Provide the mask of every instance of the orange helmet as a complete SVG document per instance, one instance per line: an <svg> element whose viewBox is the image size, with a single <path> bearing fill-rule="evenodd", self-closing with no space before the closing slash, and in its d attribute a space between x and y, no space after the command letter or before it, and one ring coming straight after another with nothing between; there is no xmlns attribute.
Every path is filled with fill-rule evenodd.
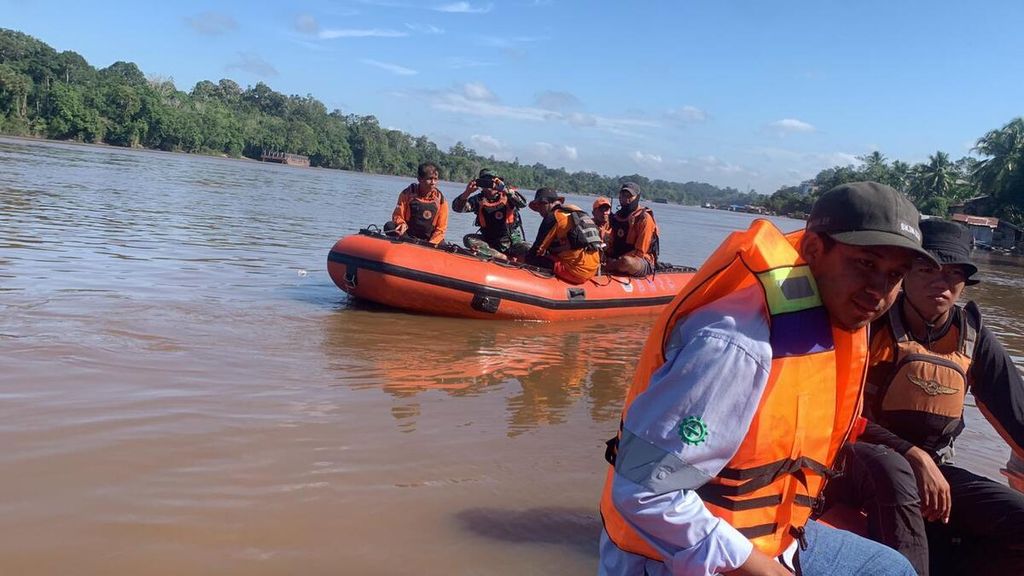
<svg viewBox="0 0 1024 576"><path fill-rule="evenodd" d="M592 210L595 211L602 205L606 205L610 207L612 206L610 199L602 196L597 198L593 203Z"/></svg>

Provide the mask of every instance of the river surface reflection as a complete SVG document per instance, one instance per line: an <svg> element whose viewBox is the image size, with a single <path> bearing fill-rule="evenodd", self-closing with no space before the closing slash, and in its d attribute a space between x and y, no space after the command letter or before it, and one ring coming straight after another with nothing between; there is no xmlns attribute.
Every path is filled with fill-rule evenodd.
<svg viewBox="0 0 1024 576"><path fill-rule="evenodd" d="M621 402L651 319L541 324L448 319L406 314L348 300L326 275L326 254L338 237L387 218L405 179L154 152L0 139L0 441L0 574L497 574L593 573L596 565L597 505L605 470L604 441L616 430ZM730 230L746 227L749 215L656 204L665 261L697 266ZM1024 360L1022 277L1019 259L980 255L984 283L968 290L1019 364ZM994 476L1008 452L973 407L959 453L962 464ZM452 215L451 239L472 231L469 216ZM787 232L804 223L780 218L775 221ZM525 213L527 233L536 231L537 217ZM449 199L462 187L444 184Z"/></svg>

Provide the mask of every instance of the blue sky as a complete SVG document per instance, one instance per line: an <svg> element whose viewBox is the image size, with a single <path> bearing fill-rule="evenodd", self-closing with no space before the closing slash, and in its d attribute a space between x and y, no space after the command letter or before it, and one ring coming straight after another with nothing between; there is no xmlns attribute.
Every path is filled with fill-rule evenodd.
<svg viewBox="0 0 1024 576"><path fill-rule="evenodd" d="M1024 19L1024 1L995 0L984 3L862 0L589 2L553 0L436 1L362 0L263 2L74 2L0 0L4 26L23 31L61 50L75 50L98 68L120 60L133 61L149 76L171 77L179 89L190 90L198 80L232 78L244 87L262 80L279 92L312 96L347 113L376 116L384 126L427 136L446 149L459 140L484 155L614 175L635 173L677 181L693 180L767 193L878 149L891 159L919 162L941 149L956 159L969 153L977 138L1022 114L1024 49L1018 30Z"/></svg>

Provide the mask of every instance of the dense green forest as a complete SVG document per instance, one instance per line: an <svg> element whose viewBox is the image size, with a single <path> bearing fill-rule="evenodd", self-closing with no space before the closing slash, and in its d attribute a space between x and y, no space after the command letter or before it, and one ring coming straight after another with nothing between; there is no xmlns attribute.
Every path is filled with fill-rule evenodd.
<svg viewBox="0 0 1024 576"><path fill-rule="evenodd" d="M649 179L637 174L610 177L591 172L571 172L537 163L529 165L483 157L459 142L446 151L427 138L381 127L375 117L330 111L314 96L283 95L261 82L244 89L233 80L201 81L188 92L179 91L170 80L149 78L132 62L117 62L98 71L74 51L58 52L40 40L16 31L0 29L0 133L176 151L256 158L265 150L307 155L314 166L383 174L413 176L418 163L431 160L440 166L443 178L465 183L486 166L516 185L530 189L548 185L575 194L613 195L622 180L638 181L649 199L661 198L684 204L759 205L779 214L806 214L817 194L839 183L867 179L885 182L907 193L925 214L947 215L949 206L966 199L988 194L993 214L1024 225L1024 119L1018 118L978 139L975 150L982 159L967 156L953 162L947 153L938 151L925 162L913 166L900 160L890 161L879 151L859 158L860 165L839 166L821 171L813 180L782 188L769 196L695 182L680 183Z"/></svg>
<svg viewBox="0 0 1024 576"><path fill-rule="evenodd" d="M651 180L637 174L610 177L591 172L570 172L538 163L529 165L483 157L459 142L445 152L425 136L415 137L400 131L382 128L375 117L330 111L313 96L281 95L262 82L244 89L231 79L198 82L188 93L178 90L171 80L147 78L134 63L120 61L98 71L75 51L58 52L45 43L17 31L0 29L0 133L173 151L259 158L263 150L308 155L313 166L383 174L414 176L418 163L431 160L440 166L443 179L467 183L485 166L517 186L530 189L546 185L577 194L614 194L621 180L638 181L648 198L663 198L690 205L704 202L748 204L763 197L698 182L681 183Z"/></svg>

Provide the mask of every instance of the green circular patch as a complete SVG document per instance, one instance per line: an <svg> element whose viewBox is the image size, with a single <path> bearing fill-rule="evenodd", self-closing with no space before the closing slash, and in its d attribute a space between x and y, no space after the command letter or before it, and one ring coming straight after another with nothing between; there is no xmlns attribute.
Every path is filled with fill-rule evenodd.
<svg viewBox="0 0 1024 576"><path fill-rule="evenodd" d="M680 437L685 444L692 445L696 445L702 443L706 440L708 433L708 427L700 417L694 416L690 416L683 419L678 428L678 432Z"/></svg>

